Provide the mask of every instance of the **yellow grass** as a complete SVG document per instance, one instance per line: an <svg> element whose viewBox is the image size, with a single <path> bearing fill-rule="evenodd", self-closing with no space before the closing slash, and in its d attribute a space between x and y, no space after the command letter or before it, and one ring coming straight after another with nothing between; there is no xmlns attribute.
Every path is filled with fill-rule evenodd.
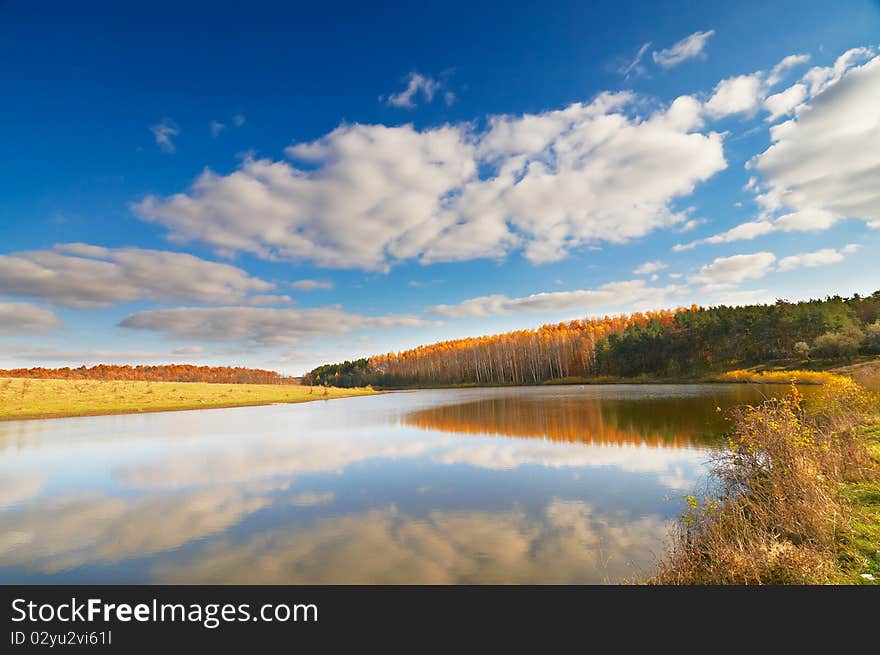
<svg viewBox="0 0 880 655"><path fill-rule="evenodd" d="M98 415L246 406L280 403L294 403L352 396L369 395L377 392L368 387L351 389L312 387L296 385L223 384L131 381L108 381L0 378L0 420Z"/></svg>
<svg viewBox="0 0 880 655"><path fill-rule="evenodd" d="M740 369L723 373L715 377L715 381L726 382L733 382L754 383L809 384L824 385L840 376L824 371L795 370L765 371L744 370Z"/></svg>
<svg viewBox="0 0 880 655"><path fill-rule="evenodd" d="M851 378L866 389L873 391L880 391L880 359L873 360L854 364L833 369L834 372Z"/></svg>

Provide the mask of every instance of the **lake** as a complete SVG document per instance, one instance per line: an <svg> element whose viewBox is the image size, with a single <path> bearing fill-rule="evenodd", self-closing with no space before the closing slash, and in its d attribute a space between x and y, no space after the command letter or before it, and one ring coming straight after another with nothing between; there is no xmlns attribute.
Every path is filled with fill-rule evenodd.
<svg viewBox="0 0 880 655"><path fill-rule="evenodd" d="M714 385L621 385L429 390L290 405L0 423L0 584L62 583L607 583L651 574L673 521L683 512L683 496L705 486L707 461L727 427L724 409L770 394L766 386Z"/></svg>

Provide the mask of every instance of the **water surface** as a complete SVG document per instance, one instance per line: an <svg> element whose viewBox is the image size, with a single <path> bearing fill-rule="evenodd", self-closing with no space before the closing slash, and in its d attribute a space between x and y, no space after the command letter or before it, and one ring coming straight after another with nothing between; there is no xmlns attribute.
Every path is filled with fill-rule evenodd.
<svg viewBox="0 0 880 655"><path fill-rule="evenodd" d="M758 400L768 389L742 385L611 385L419 391L293 405L0 423L0 583L612 583L650 574L673 519L682 512L682 497L704 481L707 459L726 427L724 411L732 405Z"/></svg>

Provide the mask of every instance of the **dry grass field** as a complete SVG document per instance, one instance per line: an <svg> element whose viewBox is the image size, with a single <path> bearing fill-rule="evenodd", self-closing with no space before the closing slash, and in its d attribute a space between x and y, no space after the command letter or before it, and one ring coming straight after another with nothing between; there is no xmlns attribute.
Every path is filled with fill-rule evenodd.
<svg viewBox="0 0 880 655"><path fill-rule="evenodd" d="M369 388L344 389L287 385L227 384L127 381L112 381L0 378L0 420L98 415L247 406L280 403L294 403L377 393Z"/></svg>

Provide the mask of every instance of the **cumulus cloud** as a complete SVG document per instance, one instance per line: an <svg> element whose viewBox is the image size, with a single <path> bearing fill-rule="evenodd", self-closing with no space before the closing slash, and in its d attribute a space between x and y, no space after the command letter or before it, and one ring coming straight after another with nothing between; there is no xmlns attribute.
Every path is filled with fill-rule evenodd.
<svg viewBox="0 0 880 655"><path fill-rule="evenodd" d="M290 283L290 286L298 290L308 292L321 289L326 290L334 288L334 282L327 280L302 279Z"/></svg>
<svg viewBox="0 0 880 655"><path fill-rule="evenodd" d="M339 307L300 309L287 309L244 307L177 307L179 308L147 310L130 315L120 322L121 327L159 332L169 336L185 339L212 341L241 341L260 346L282 345L292 343L305 338L341 334L367 328L418 327L431 324L417 317L406 315L390 315L370 317L345 312Z"/></svg>
<svg viewBox="0 0 880 655"><path fill-rule="evenodd" d="M825 67L817 66L810 69L803 77L803 81L808 84L810 95L815 96L836 83L854 66L873 57L875 53L871 48L859 47L848 50L838 57L833 65Z"/></svg>
<svg viewBox="0 0 880 655"><path fill-rule="evenodd" d="M632 271L635 275L640 275L653 274L668 267L664 262L658 260L645 262Z"/></svg>
<svg viewBox="0 0 880 655"><path fill-rule="evenodd" d="M168 118L163 118L160 122L150 127L156 143L163 152L170 153L175 152L176 148L173 138L180 134L180 130L174 121Z"/></svg>
<svg viewBox="0 0 880 655"><path fill-rule="evenodd" d="M869 227L880 224L880 114L874 109L880 93L880 57L875 56L862 64L857 64L874 53L867 48L855 48L841 55L831 67L813 67L800 81L779 94L771 95L762 101L772 120L793 112L795 117L770 127L772 145L746 166L763 174L763 179L751 177L745 189L754 193L761 210L758 219L744 223L714 236L675 246L676 251L687 250L702 244L713 244L752 239L777 231L817 231L827 229L839 221L848 218L863 219ZM795 55L782 60L766 78L772 81L779 79L780 71L806 61L806 55Z"/></svg>
<svg viewBox="0 0 880 655"><path fill-rule="evenodd" d="M60 322L53 312L29 303L17 302L0 302L0 335L29 334L50 331L60 326Z"/></svg>
<svg viewBox="0 0 880 655"><path fill-rule="evenodd" d="M710 38L715 34L715 30L707 30L709 31L696 32L682 39L669 48L653 52L652 57L655 63L664 68L671 68L676 66L687 60L701 56Z"/></svg>
<svg viewBox="0 0 880 655"><path fill-rule="evenodd" d="M752 254L744 254L727 257L717 258L711 263L701 267L697 275L688 276L690 282L704 285L708 290L735 286L749 279L754 279L762 277L771 271L776 260L775 254L768 252L759 252Z"/></svg>
<svg viewBox="0 0 880 655"><path fill-rule="evenodd" d="M416 72L411 72L407 78L406 83L406 88L399 92L382 98L387 105L400 108L412 109L416 107L415 98L420 95L427 102L431 102L442 84L438 81L429 76L422 75ZM446 104L450 104L449 99Z"/></svg>
<svg viewBox="0 0 880 655"><path fill-rule="evenodd" d="M768 222L764 221L752 221L741 224L722 233L702 239L696 240L686 244L676 244L672 250L677 252L692 249L701 244L716 244L744 240L749 240L776 230L775 226Z"/></svg>
<svg viewBox="0 0 880 655"><path fill-rule="evenodd" d="M806 99L807 95L807 86L801 83L796 83L782 92L768 96L763 102L763 106L769 113L766 119L768 122L772 122L783 116L788 115Z"/></svg>
<svg viewBox="0 0 880 655"><path fill-rule="evenodd" d="M189 254L136 248L107 248L79 243L57 245L53 250L29 251L0 255L0 292L8 295L42 298L54 304L75 307L97 307L141 299L160 301L193 301L216 304L253 301L267 303L283 301L290 298L263 294L249 299L250 294L271 291L276 285L251 276L233 265L204 260Z"/></svg>
<svg viewBox="0 0 880 655"><path fill-rule="evenodd" d="M723 80L717 84L712 95L705 105L706 110L713 118L720 118L728 115L741 113L749 115L753 115L759 107L763 90L762 73L754 73L749 75L741 75Z"/></svg>
<svg viewBox="0 0 880 655"><path fill-rule="evenodd" d="M721 134L701 132L701 104L687 95L647 117L633 114L639 99L628 93L602 94L589 104L575 103L563 109L536 114L490 117L488 129L476 133L470 125L450 125L418 131L413 126L343 125L317 141L292 145L285 153L301 166L282 161L248 159L229 176L205 171L187 192L166 198L148 197L133 207L141 218L167 226L174 241L200 240L227 254L244 251L269 259L308 260L327 267L386 270L397 261L416 259L423 263L503 256L518 248L534 263L557 260L581 245L602 241L621 243L656 229L685 223L686 217L672 208L674 200L689 195L696 185L725 168Z"/></svg>
<svg viewBox="0 0 880 655"><path fill-rule="evenodd" d="M822 230L843 219L854 218L868 222L880 220L880 114L877 110L877 100L880 96L880 57L875 57L861 66L851 67L854 55L843 55L832 68L812 70L809 74L822 91L810 102L798 109L796 117L777 126L770 132L774 144L753 160L753 167L762 174L764 183L759 187L756 199L767 215L784 212L774 223L781 230Z"/></svg>
<svg viewBox="0 0 880 655"><path fill-rule="evenodd" d="M244 250L268 259L309 260L325 266L383 269L389 260L414 257L453 219L446 210L451 193L474 175L473 148L460 128L447 126L419 132L409 125L396 127L354 125L342 126L316 142L299 144L288 149L287 154L307 164L304 170L282 161L248 159L233 173L225 177L206 170L196 181L188 194L178 194L166 199L148 197L134 208L141 217L170 227L174 241L201 240L228 254Z"/></svg>
<svg viewBox="0 0 880 655"><path fill-rule="evenodd" d="M779 263L779 270L784 271L805 267L810 268L841 262L845 259L845 255L856 252L859 248L859 244L849 244L839 250L832 248L826 248L812 252L799 254L783 258Z"/></svg>
<svg viewBox="0 0 880 655"><path fill-rule="evenodd" d="M477 317L516 313L525 313L590 312L603 308L618 307L637 304L654 307L663 305L667 297L679 291L678 286L653 287L648 285L644 279L607 283L595 289L555 292L543 292L523 297L513 298L503 295L494 295L472 298L453 305L444 304L431 307L427 311L452 318Z"/></svg>
<svg viewBox="0 0 880 655"><path fill-rule="evenodd" d="M770 121L788 113L806 98L806 87L800 88L797 84L781 93L767 97L771 89L781 81L787 71L809 60L809 55L789 55L776 64L769 72L759 71L750 74L734 76L720 81L715 87L712 95L705 104L705 109L709 116L716 118L737 114L754 115L762 106L771 114Z"/></svg>

